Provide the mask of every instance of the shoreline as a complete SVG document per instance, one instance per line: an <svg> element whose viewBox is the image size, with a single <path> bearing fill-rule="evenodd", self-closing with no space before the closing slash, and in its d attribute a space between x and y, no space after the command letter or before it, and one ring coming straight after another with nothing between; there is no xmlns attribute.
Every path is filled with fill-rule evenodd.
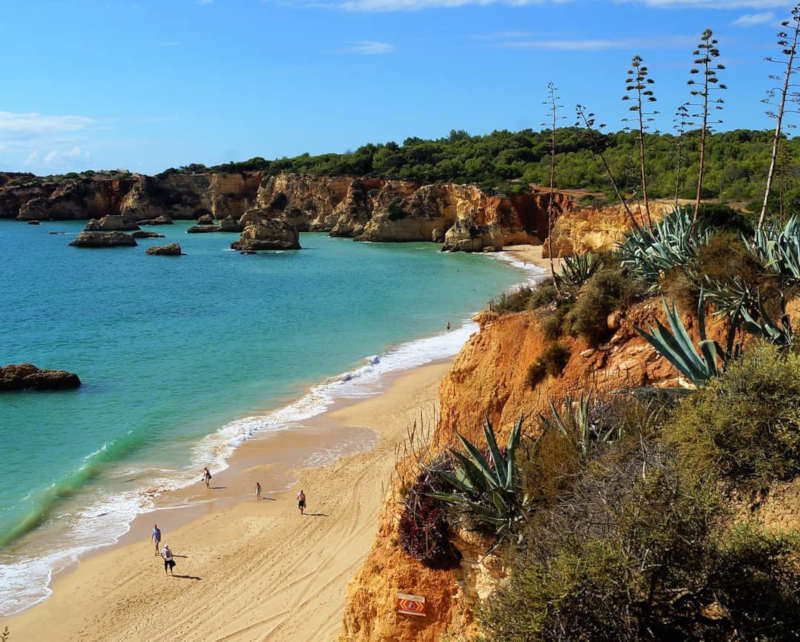
<svg viewBox="0 0 800 642"><path fill-rule="evenodd" d="M57 595L56 589L95 560L147 539L153 522L157 520L166 532L188 528L199 521L234 510L247 503L252 494L256 478L261 482L264 496L276 495L284 501L287 489L311 470L324 470L334 467L339 462L363 456L380 449L385 437L381 432L337 422L335 418L348 409L387 397L397 381L416 378L416 373L448 364L475 328L468 320L459 330L466 333L456 350L443 359L434 357L423 361L424 365L414 364L379 373L367 390L368 401L358 400L365 394L331 398L320 412L303 421L296 421L286 429L252 434L231 448L221 473L215 473L215 480L235 478L237 482L229 487L215 489L213 497L206 496L208 492L199 482L160 493L153 508L139 513L129 524L127 531L114 542L94 548L52 574L50 581L50 595L17 614L4 618L0 622L26 621L30 613L50 610L45 608ZM511 246L499 257L530 273L534 272L529 282L541 276L541 269L547 269L547 260L541 258L541 246ZM348 382L353 374L368 367L363 366L310 388L317 387L340 381ZM323 467L308 468L310 458L316 457ZM393 413L405 415L407 408L395 407ZM418 341L426 341L447 335L439 334ZM445 367L435 381L437 386L445 371ZM343 606L345 593L343 589L339 600ZM438 397L434 390L432 400L434 404ZM379 478L382 484L387 476Z"/></svg>
<svg viewBox="0 0 800 642"><path fill-rule="evenodd" d="M191 507L199 513L176 527L163 526L163 543L170 543L177 559L177 578L167 578L148 538L153 512L140 516L128 535L130 539L84 557L74 569L56 578L50 598L16 615L0 620L0 627L8 625L12 639L56 639L52 632L58 630L58 640L175 639L333 639L338 634L347 585L369 550L377 523L377 516L393 464L395 445L405 439L407 426L415 420L433 421L438 409L438 387L451 362L451 358L399 373L381 395L342 405L324 414L316 428L369 429L378 436L374 447L356 454L345 454L322 467L293 469L297 479L285 490L255 499L250 476L263 474L269 465L247 465L263 446L256 439L241 446L238 464L211 481L229 490L229 496ZM300 517L294 502L294 490L302 486L308 497L308 516ZM164 506L154 512L161 525L170 523ZM209 493L198 482L190 492Z"/></svg>

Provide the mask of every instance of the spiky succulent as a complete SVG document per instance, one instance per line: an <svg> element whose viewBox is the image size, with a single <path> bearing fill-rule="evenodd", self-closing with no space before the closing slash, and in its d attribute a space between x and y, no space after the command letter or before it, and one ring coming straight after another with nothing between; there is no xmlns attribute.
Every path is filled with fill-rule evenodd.
<svg viewBox="0 0 800 642"><path fill-rule="evenodd" d="M660 321L656 321L656 327L650 326L648 332L634 325L636 331L645 339L695 386L700 386L722 373L728 361L732 358L734 333L729 333L726 351L716 342L707 338L705 326L705 292L701 289L698 306L698 327L700 338L699 353L695 347L676 309L674 302L668 307L666 300L662 299L670 329L666 328Z"/></svg>
<svg viewBox="0 0 800 642"><path fill-rule="evenodd" d="M465 451L450 449L459 464L454 472L435 471L456 490L450 493L431 493L430 496L445 502L468 515L476 524L493 533L497 538L489 551L516 532L518 526L525 518L526 499L521 496L519 477L516 469L515 454L521 437L522 417L513 427L504 454L498 446L491 423L487 417L483 430L488 448L488 461L477 447L456 431L456 434Z"/></svg>
<svg viewBox="0 0 800 642"><path fill-rule="evenodd" d="M790 348L793 344L793 331L790 318L785 309L785 299L781 296L781 318L777 324L765 310L759 295L758 300L758 321L746 310L742 311L743 326L746 331L781 348Z"/></svg>
<svg viewBox="0 0 800 642"><path fill-rule="evenodd" d="M628 232L618 246L621 264L630 268L634 276L648 284L651 291L656 289L663 274L677 267L684 267L696 258L697 249L707 242L710 232L707 227L700 225L693 231L691 214L686 208L676 208L653 227L637 227Z"/></svg>
<svg viewBox="0 0 800 642"><path fill-rule="evenodd" d="M598 256L590 252L586 254L564 257L561 271L556 277L559 283L566 286L579 287L589 279L602 265L602 263Z"/></svg>
<svg viewBox="0 0 800 642"><path fill-rule="evenodd" d="M549 400L550 416L540 413L539 417L544 431L555 430L574 442L582 457L587 457L596 446L601 444L610 443L619 437L618 427L605 428L592 421L590 413L591 403L591 394L582 395L576 400L569 394L564 397L562 411L558 410L553 401Z"/></svg>
<svg viewBox="0 0 800 642"><path fill-rule="evenodd" d="M757 230L752 240L743 237L743 240L750 251L765 267L769 268L789 281L794 282L800 281L800 218L796 215L792 215L782 228L777 222Z"/></svg>

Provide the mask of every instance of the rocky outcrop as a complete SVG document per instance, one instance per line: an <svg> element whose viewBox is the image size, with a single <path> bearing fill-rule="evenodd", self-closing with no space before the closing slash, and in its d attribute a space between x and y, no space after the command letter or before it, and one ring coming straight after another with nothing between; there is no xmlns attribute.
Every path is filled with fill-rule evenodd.
<svg viewBox="0 0 800 642"><path fill-rule="evenodd" d="M170 243L163 246L153 246L146 249L146 254L150 255L169 256L180 256L182 253L180 245L177 243Z"/></svg>
<svg viewBox="0 0 800 642"><path fill-rule="evenodd" d="M119 213L121 201L134 184L135 179L107 179L83 178L81 179L67 180L51 189L49 185L39 187L40 195L28 199L19 205L16 217L21 220L37 219L64 220L101 218L107 215ZM0 188L0 192L4 189L14 192L13 188Z"/></svg>
<svg viewBox="0 0 800 642"><path fill-rule="evenodd" d="M31 364L19 364L0 367L0 391L35 390L60 390L77 388L82 384L77 374L61 370L42 370Z"/></svg>
<svg viewBox="0 0 800 642"><path fill-rule="evenodd" d="M220 231L225 232L231 232L240 233L243 229L243 225L239 221L235 219L231 216L228 216L220 221Z"/></svg>
<svg viewBox="0 0 800 642"><path fill-rule="evenodd" d="M23 174L0 184L0 215L28 219L83 219L119 216L140 224L165 224L173 219L196 220L202 225L221 219L224 231L244 231L249 211L266 212L266 218L279 218L298 231L322 231L366 241L423 241L444 242L449 229L447 249L476 251L520 243L539 243L547 234L547 208L550 194L535 189L508 196L487 194L476 186L441 183L422 185L415 182L374 178L311 176L291 174L265 176L259 171L205 174L168 172L155 176L128 174L123 177L104 173L75 178L57 177L45 180ZM574 205L566 195L556 194L556 215L568 213Z"/></svg>
<svg viewBox="0 0 800 642"><path fill-rule="evenodd" d="M136 239L145 238L164 238L165 235L150 231L138 230L132 233L131 236Z"/></svg>
<svg viewBox="0 0 800 642"><path fill-rule="evenodd" d="M136 246L137 242L132 236L123 232L102 232L84 231L70 243L70 246L92 248L101 248L121 246Z"/></svg>
<svg viewBox="0 0 800 642"><path fill-rule="evenodd" d="M459 219L445 234L443 251L461 251L466 252L489 251L498 251L503 249L504 239L502 231L498 224L476 225L470 216L469 218Z"/></svg>
<svg viewBox="0 0 800 642"><path fill-rule="evenodd" d="M248 223L242 232L240 240L232 243L231 248L244 251L300 249L298 231L284 220L280 219L262 217L260 221Z"/></svg>
<svg viewBox="0 0 800 642"><path fill-rule="evenodd" d="M132 218L128 216L116 215L108 215L98 219L90 219L84 229L86 231L133 231L141 229L136 221Z"/></svg>
<svg viewBox="0 0 800 642"><path fill-rule="evenodd" d="M138 221L139 225L145 225L149 226L162 225L173 224L173 221L170 217L161 215L153 219L143 219Z"/></svg>
<svg viewBox="0 0 800 642"><path fill-rule="evenodd" d="M186 232L191 234L198 233L212 233L221 231L221 228L219 226L212 224L207 224L203 225L196 225L191 227L186 230Z"/></svg>

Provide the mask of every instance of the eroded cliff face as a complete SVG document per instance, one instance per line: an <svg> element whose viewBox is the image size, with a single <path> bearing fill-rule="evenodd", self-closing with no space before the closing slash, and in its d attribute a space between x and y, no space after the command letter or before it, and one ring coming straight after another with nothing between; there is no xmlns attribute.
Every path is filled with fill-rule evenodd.
<svg viewBox="0 0 800 642"><path fill-rule="evenodd" d="M553 226L552 242L554 258L590 252L604 252L613 250L622 238L623 234L631 229L632 225L630 217L621 204L610 204L597 207L573 207L565 210L562 216L558 218ZM660 200L650 202L651 217L654 222L659 221L673 209L674 201ZM633 217L641 224L644 208L634 204L628 204ZM549 244L543 246L543 256L549 256Z"/></svg>
<svg viewBox="0 0 800 642"><path fill-rule="evenodd" d="M566 393L589 388L602 392L645 385L681 385L677 372L634 331L633 325L646 326L663 315L660 302L652 301L636 305L624 315L612 315L607 322L616 332L606 344L592 349L582 339L569 337L559 340L570 347L571 356L561 376L547 378L533 389L526 385L527 368L540 356L547 343L535 313L522 313L500 316L486 311L477 317L481 329L463 347L440 386L440 419L432 436L433 454L455 444L455 429L472 441L482 442L481 425L487 412L502 444L506 441L511 428L520 416L532 418L546 411L548 399L561 399ZM458 569L447 571L429 569L406 554L399 545L397 532L402 490L396 485L388 491L375 542L365 562L351 582L343 619L342 641L387 641L410 642L439 640L443 633L452 633L455 639L471 640L477 635L473 614L479 598L484 598L507 573L502 559L494 555L483 558L487 543L474 540L474 534L459 533L454 542L464 556ZM398 592L424 595L430 608L425 619L395 614L394 599ZM528 435L535 436L538 424L531 418L524 425ZM693 337L697 331L690 316L683 319ZM709 329L712 336L722 335L721 326Z"/></svg>
<svg viewBox="0 0 800 642"><path fill-rule="evenodd" d="M102 173L91 176L39 178L28 175L5 175L5 184L0 180L0 217L26 219L86 219L120 214L138 220L167 216L173 219L195 219L207 215L236 222L250 210L263 210L302 231L320 231L364 241L431 241L444 243L444 249L467 251L500 250L505 244L540 243L547 235L548 193L532 191L510 196L488 195L476 186L445 183L422 185L413 182L372 178L310 176L287 174L265 177L260 171L238 173L139 175L126 175L122 178ZM556 216L572 211L573 203L566 195L555 194Z"/></svg>

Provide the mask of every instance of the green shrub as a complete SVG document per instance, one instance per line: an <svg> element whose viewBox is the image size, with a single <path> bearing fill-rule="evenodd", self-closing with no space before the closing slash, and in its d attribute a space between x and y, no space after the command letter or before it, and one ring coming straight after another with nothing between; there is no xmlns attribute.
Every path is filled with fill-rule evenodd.
<svg viewBox="0 0 800 642"><path fill-rule="evenodd" d="M531 295L528 301L528 305L529 309L534 310L553 303L557 301L557 297L555 289L551 281L544 281L537 284L535 288L532 290Z"/></svg>
<svg viewBox="0 0 800 642"><path fill-rule="evenodd" d="M791 479L800 473L800 354L781 355L776 347L758 343L751 347L740 360L731 364L723 376L717 378L682 402L667 428L667 439L674 443L682 457L692 466L720 477L739 488L752 491L767 489L773 481Z"/></svg>
<svg viewBox="0 0 800 642"><path fill-rule="evenodd" d="M621 268L615 266L600 270L589 280L578 296L575 304L565 316L564 323L567 329L573 334L580 334L592 345L598 345L611 334L607 324L607 318L611 311L625 309L644 293L643 287L635 281Z"/></svg>
<svg viewBox="0 0 800 642"><path fill-rule="evenodd" d="M573 640L584 641L789 639L800 625L799 576L792 558L793 541L746 526L730 527L714 486L678 465L672 452L655 441L637 439L619 441L593 465L583 466L570 489L548 507L537 512L522 532L523 540L514 552L511 574L479 607L478 618L491 640Z"/></svg>
<svg viewBox="0 0 800 642"><path fill-rule="evenodd" d="M559 377L570 358L570 352L568 348L561 343L553 343L548 345L537 359L529 368L526 378L526 386L533 388L548 375L555 377Z"/></svg>
<svg viewBox="0 0 800 642"><path fill-rule="evenodd" d="M520 312L528 309L533 290L528 286L523 286L518 289L509 293L504 292L490 301L488 305L490 311L495 312L502 315L507 313Z"/></svg>

